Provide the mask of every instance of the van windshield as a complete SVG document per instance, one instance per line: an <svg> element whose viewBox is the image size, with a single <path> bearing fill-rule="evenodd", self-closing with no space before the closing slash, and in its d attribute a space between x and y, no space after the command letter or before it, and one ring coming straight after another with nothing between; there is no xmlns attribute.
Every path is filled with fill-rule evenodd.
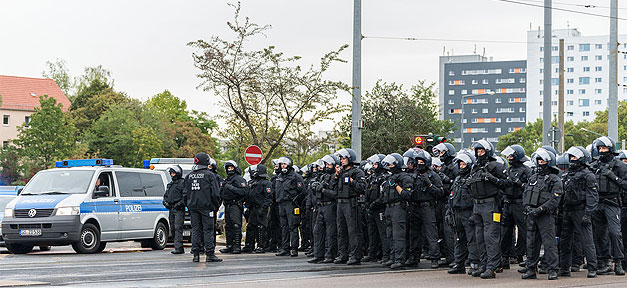
<svg viewBox="0 0 627 288"><path fill-rule="evenodd" d="M82 194L87 193L88 188L92 178L94 171L84 170L53 170L49 171L43 171L37 174L29 181L20 195L58 194Z"/></svg>

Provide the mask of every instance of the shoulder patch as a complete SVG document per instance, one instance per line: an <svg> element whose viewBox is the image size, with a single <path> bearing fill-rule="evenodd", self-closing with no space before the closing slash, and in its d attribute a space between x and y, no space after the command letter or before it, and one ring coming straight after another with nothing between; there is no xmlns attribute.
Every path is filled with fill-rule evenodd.
<svg viewBox="0 0 627 288"><path fill-rule="evenodd" d="M267 188L266 189L267 193L271 193L271 188L269 187Z"/></svg>
<svg viewBox="0 0 627 288"><path fill-rule="evenodd" d="M244 182L242 182L241 185L242 187L246 187L246 183Z"/></svg>

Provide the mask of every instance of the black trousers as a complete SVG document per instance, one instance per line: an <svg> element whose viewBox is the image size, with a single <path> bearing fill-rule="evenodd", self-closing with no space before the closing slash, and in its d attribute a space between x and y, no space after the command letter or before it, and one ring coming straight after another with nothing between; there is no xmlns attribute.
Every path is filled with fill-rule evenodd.
<svg viewBox="0 0 627 288"><path fill-rule="evenodd" d="M467 258L471 264L479 264L479 255L476 242L475 223L469 219L471 218L473 211L470 209L466 210L462 210L454 211L456 240L455 245L455 258L454 262L461 265L465 264Z"/></svg>
<svg viewBox="0 0 627 288"><path fill-rule="evenodd" d="M276 249L281 246L282 241L280 220L279 211L279 203L273 203L270 207L269 219L268 230L268 234L267 236L269 240L268 250Z"/></svg>
<svg viewBox="0 0 627 288"><path fill-rule="evenodd" d="M438 231L440 247L439 247L442 254L441 256L445 258L450 262L454 261L455 233L452 227L446 223L445 218L446 212L448 208L446 201L438 200L435 211L436 216L436 220Z"/></svg>
<svg viewBox="0 0 627 288"><path fill-rule="evenodd" d="M214 222L213 217L214 219L213 211L205 210L190 210L191 221L192 229L192 254L197 255L202 251L202 246L204 243L204 250L207 255L214 255L215 251L214 239L215 237Z"/></svg>
<svg viewBox="0 0 627 288"><path fill-rule="evenodd" d="M621 208L613 205L604 203L600 200L597 209L593 214L592 218L593 224L593 230L597 252L599 262L607 260L611 257L616 260L622 261L624 259L622 234L621 229Z"/></svg>
<svg viewBox="0 0 627 288"><path fill-rule="evenodd" d="M409 203L408 220L409 257L413 257L416 259L420 259L423 243L427 243L428 251L426 254L426 259L431 260L440 260L440 251L438 243L439 238L437 225L436 212L435 206L428 202L422 202L420 203Z"/></svg>
<svg viewBox="0 0 627 288"><path fill-rule="evenodd" d="M338 200L337 207L337 217L338 239L338 254L341 259L349 259L347 258L361 260L362 256L361 240L362 238L359 220L360 220L360 209L358 204L355 199L345 199L348 201Z"/></svg>
<svg viewBox="0 0 627 288"><path fill-rule="evenodd" d="M237 203L233 204L225 204L225 227L226 233L227 247L237 248L241 247L242 231L242 206Z"/></svg>
<svg viewBox="0 0 627 288"><path fill-rule="evenodd" d="M303 209L303 211L301 211L300 220L300 230L301 242L302 240L301 246L308 247L312 245L313 238L312 231L312 211L309 209Z"/></svg>
<svg viewBox="0 0 627 288"><path fill-rule="evenodd" d="M279 212L281 227L281 240L282 238L281 247L284 250L297 250L299 243L299 225L300 219L299 215L295 215L295 210L296 206L290 201L285 201L280 203L279 204Z"/></svg>
<svg viewBox="0 0 627 288"><path fill-rule="evenodd" d="M315 212L314 233L314 257L318 258L335 259L337 252L337 218L336 220L337 207L336 203L332 203L323 206L319 205Z"/></svg>
<svg viewBox="0 0 627 288"><path fill-rule="evenodd" d="M390 252L391 246L390 239L387 234L387 225L385 212L385 208L375 209L371 211L378 233L381 244L381 258L387 261L390 257Z"/></svg>
<svg viewBox="0 0 627 288"><path fill-rule="evenodd" d="M579 234L579 239L583 253L587 260L587 269L591 271L596 271L598 266L596 252L593 240L592 225L583 226L581 222L585 212L582 208L582 210L568 211L564 211L559 250L560 256L560 269L567 272L573 264L573 248L575 241L575 234Z"/></svg>
<svg viewBox="0 0 627 288"><path fill-rule="evenodd" d="M490 202L486 203L475 204L473 208L473 216L475 224L475 228L477 248L479 255L481 269L482 268L493 270L499 267L501 258L500 239L500 232L501 224L494 221L494 213L498 213L498 204L495 202Z"/></svg>
<svg viewBox="0 0 627 288"><path fill-rule="evenodd" d="M388 240L389 238L390 248L390 259L397 263L404 263L406 259L406 223L407 217L404 205L404 204L396 203L386 206L385 215L387 229L386 230Z"/></svg>
<svg viewBox="0 0 627 288"><path fill-rule="evenodd" d="M179 250L183 250L183 228L185 217L185 211L180 209L176 209L172 208L169 213L170 235L173 235L174 245L175 249Z"/></svg>
<svg viewBox="0 0 627 288"><path fill-rule="evenodd" d="M548 270L557 270L559 262L555 234L555 219L553 215L547 213L543 213L534 217L529 215L527 219L527 264L529 268L534 269L537 267L539 261L541 248L542 244L544 247L544 253L543 264L546 263Z"/></svg>
<svg viewBox="0 0 627 288"><path fill-rule="evenodd" d="M376 259L380 259L382 255L382 243L376 221L379 216L378 210L366 210L365 212L367 228L366 231L368 235L368 245L367 249L368 255L372 258Z"/></svg>
<svg viewBox="0 0 627 288"><path fill-rule="evenodd" d="M266 247L267 243L267 239L266 237L267 233L268 221L268 207L259 207L255 206L255 207L250 208L250 215L246 230L246 246L252 248L250 249L255 249L255 244L259 247Z"/></svg>
<svg viewBox="0 0 627 288"><path fill-rule="evenodd" d="M503 257L509 257L524 256L526 248L526 223L524 217L524 207L522 203L505 203L502 216L502 224L501 247ZM514 228L517 228L517 237L513 237L516 233Z"/></svg>
<svg viewBox="0 0 627 288"><path fill-rule="evenodd" d="M627 239L627 207L623 207L622 209L621 222L621 229L623 240L623 248L623 252L627 251L627 241L626 241L623 239ZM627 265L623 264L623 268L627 267L625 266ZM626 202L624 205L627 204Z"/></svg>

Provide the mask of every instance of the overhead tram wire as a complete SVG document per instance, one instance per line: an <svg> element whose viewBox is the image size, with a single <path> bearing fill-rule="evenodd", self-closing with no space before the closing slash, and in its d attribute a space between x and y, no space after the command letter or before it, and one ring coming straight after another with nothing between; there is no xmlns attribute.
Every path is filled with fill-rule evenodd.
<svg viewBox="0 0 627 288"><path fill-rule="evenodd" d="M597 5L591 4L582 4L554 1L553 0L552 4L568 6L573 6L578 7L595 9L596 8L610 9L610 7L606 6ZM544 3L544 1L542 0L518 0L524 2L529 2ZM620 10L627 10L627 8L617 8Z"/></svg>
<svg viewBox="0 0 627 288"><path fill-rule="evenodd" d="M502 40L492 40L470 39L463 39L441 38L431 38L409 37L403 37L381 36L370 36L362 35L363 39L371 39L394 40L417 41L423 41L446 42L454 42L477 43L483 43L506 44L543 44L543 42L530 42L524 41ZM567 44L579 44L581 43L576 43L564 43Z"/></svg>
<svg viewBox="0 0 627 288"><path fill-rule="evenodd" d="M568 9L556 7L551 6L550 9L558 11L560 11L579 14L598 17L606 18L610 19L614 17L601 14L586 12ZM542 8L547 8L547 7L543 5L517 1L511 0L493 0L500 2L516 4L535 7ZM616 17L617 20L627 20L627 18Z"/></svg>

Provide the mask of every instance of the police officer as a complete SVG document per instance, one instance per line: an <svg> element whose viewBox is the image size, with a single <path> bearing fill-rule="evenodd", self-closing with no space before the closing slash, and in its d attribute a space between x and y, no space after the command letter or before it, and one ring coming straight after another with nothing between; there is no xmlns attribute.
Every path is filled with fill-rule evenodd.
<svg viewBox="0 0 627 288"><path fill-rule="evenodd" d="M229 160L224 163L224 167L227 175L222 187L222 197L225 205L226 243L226 247L220 250L221 253L226 253L241 254L242 223L243 202L248 193L248 186L245 179L241 175L241 171L235 161Z"/></svg>
<svg viewBox="0 0 627 288"><path fill-rule="evenodd" d="M311 246L312 236L311 231L311 227L307 219L311 215L307 212L306 205L306 199L308 191L307 186L310 178L309 171L305 170L302 170L296 165L293 166L297 179L298 183L297 196L295 200L294 199L295 205L300 209L299 218L299 228L301 242L298 251L307 251ZM304 172L306 177L302 176Z"/></svg>
<svg viewBox="0 0 627 288"><path fill-rule="evenodd" d="M300 218L300 211L296 203L301 184L294 170L292 160L288 157L284 156L279 158L277 162L279 166L280 172L276 179L275 186L276 200L279 205L279 212L281 227L281 250L275 256L287 256L298 257L299 232L298 230Z"/></svg>
<svg viewBox="0 0 627 288"><path fill-rule="evenodd" d="M560 236L560 267L559 276L570 276L570 270L572 266L572 252L574 244L574 237L577 233L584 254L587 260L588 278L592 278L596 277L597 269L597 258L596 251L593 240L592 225L592 215L597 208L598 202L597 182L593 173L588 169L587 162L583 147L572 147L565 153L569 158L569 164L568 172L564 176L564 195L562 201L562 224Z"/></svg>
<svg viewBox="0 0 627 288"><path fill-rule="evenodd" d="M608 274L611 268L606 264L610 253L608 249L611 247L611 255L615 262L614 271L616 275L626 275L621 263L624 259L623 242L620 223L621 212L620 195L622 189L627 189L627 165L615 158L616 155L614 141L607 136L603 136L594 140L593 145L599 153L599 157L594 167L598 185L599 201L598 209L592 216L595 228L604 227L594 231L597 240L596 245L600 251L599 268L598 274L603 275ZM610 243L607 242L607 234L609 234Z"/></svg>
<svg viewBox="0 0 627 288"><path fill-rule="evenodd" d="M442 187L444 192L441 198L437 199L436 204L436 219L437 219L439 235L442 240L441 251L443 252L446 259L442 264L447 265L451 265L454 260L455 234L453 229L445 220L446 213L448 210L448 200L452 190L452 183L459 173L457 163L454 162L456 151L453 145L449 143L440 143L432 148L435 157L443 164L437 166L437 171L442 181ZM436 158L432 158L432 162L437 163Z"/></svg>
<svg viewBox="0 0 627 288"><path fill-rule="evenodd" d="M337 192L337 215L338 237L338 256L333 263L352 265L360 264L362 256L361 240L362 238L359 220L360 218L360 210L356 197L366 189L365 174L358 168L357 155L352 149L343 148L335 153L340 158L341 166L336 168Z"/></svg>
<svg viewBox="0 0 627 288"><path fill-rule="evenodd" d="M558 259L557 248L555 241L555 219L553 215L558 207L559 201L563 191L561 179L558 177L559 169L556 165L556 155L549 151L541 148L535 152L533 161L535 161L537 166L537 172L531 176L525 189L523 197L523 202L527 216L527 266L528 270L522 275L522 279L536 279L541 245L544 245L544 260L548 266L549 273L548 280L557 280Z"/></svg>
<svg viewBox="0 0 627 288"><path fill-rule="evenodd" d="M323 164L322 172L319 181L312 183L312 189L315 196L315 202L317 213L315 213L314 230L314 243L313 258L307 262L311 263L333 263L337 253L337 221L336 217L337 211L336 197L337 193L337 179L334 177L336 165L340 165L340 160L334 154L324 156L321 160Z"/></svg>
<svg viewBox="0 0 627 288"><path fill-rule="evenodd" d="M406 265L416 265L421 254L422 243L426 243L428 248L426 259L431 260L431 268L439 268L440 252L438 241L438 232L436 214L436 200L442 198L443 191L440 177L431 168L431 157L429 153L421 149L411 149L404 154L404 158L407 162L408 169L415 165L414 176L415 181L411 196L410 211L410 220L409 233L410 237L409 256ZM411 157L411 152L416 153Z"/></svg>
<svg viewBox="0 0 627 288"><path fill-rule="evenodd" d="M249 220L246 231L246 244L242 252L246 252L265 253L264 247L266 247L268 241L267 238L268 216L269 208L272 203L272 199L273 195L271 182L267 178L267 170L266 166L262 164L253 165L248 168L251 178L249 184L250 190L246 201L246 205L249 210ZM258 247L255 250L255 241Z"/></svg>
<svg viewBox="0 0 627 288"><path fill-rule="evenodd" d="M456 237L454 266L447 272L450 274L465 274L465 263L467 259L470 263L469 276L479 268L479 256L477 250L476 242L475 223L470 220L473 212L473 203L468 184L471 169L475 161L474 155L467 153L459 152L456 157L459 174L454 181L449 202L449 210L446 217L446 223L455 228Z"/></svg>
<svg viewBox="0 0 627 288"><path fill-rule="evenodd" d="M623 239L627 239L627 192L623 191L622 196L622 201L621 230ZM627 164L627 155L623 149L616 158L621 161L626 164ZM627 251L627 241L623 240L623 248L624 246L623 252ZM627 267L627 264L624 258L623 260L623 268Z"/></svg>
<svg viewBox="0 0 627 288"><path fill-rule="evenodd" d="M221 262L222 260L215 256L214 250L215 246L214 241L215 234L214 227L214 212L221 203L219 184L213 172L208 170L209 158L209 154L201 152L195 155L194 162L196 166L185 178L184 184L183 197L190 213L192 228L192 252L194 262L199 262L199 255L202 248L200 243L204 243L204 251L206 255L206 262Z"/></svg>
<svg viewBox="0 0 627 288"><path fill-rule="evenodd" d="M494 148L491 143L486 140L482 139L471 144L471 148L474 152L477 160L477 164L473 165L468 183L474 204L472 218L475 223L476 230L477 246L481 262L479 268L471 275L474 277L479 277L487 279L496 277L495 271L500 266L500 209L499 205L500 195L500 190L506 188L511 184L504 173L504 168L501 164L497 163L494 157Z"/></svg>
<svg viewBox="0 0 627 288"><path fill-rule="evenodd" d="M371 166L370 173L367 179L367 184L366 201L368 208L368 225L367 229L370 240L368 250L368 256L363 258L362 261L367 262L369 261L376 262L380 259L386 262L389 260L389 242L385 230L384 213L385 215L385 205L382 201L381 185L387 177L384 176L385 170L381 167L381 162L385 157L385 155L379 154L375 154L366 159Z"/></svg>
<svg viewBox="0 0 627 288"><path fill-rule="evenodd" d="M519 145L511 145L504 149L501 154L508 159L509 166L506 170L507 175L512 184L511 186L503 190L504 200L502 219L503 231L502 229L501 247L503 256L502 267L509 270L509 256L515 256L519 264L524 265L523 258L525 254L526 244L526 223L524 217L524 207L522 202L524 188L531 174L531 169L523 164L525 157L525 152L523 147ZM516 241L516 251L513 251L513 237L515 232L514 227L516 227L517 234Z"/></svg>
<svg viewBox="0 0 627 288"><path fill-rule="evenodd" d="M215 159L211 158L209 160L208 170L209 170L214 173L215 176L219 184L220 191L222 191L222 187L224 180L218 173L217 170L217 162ZM221 234L221 233L217 227L217 218L218 212L219 214L219 209L222 203L222 199L220 199L220 202L216 207L213 214L217 216L212 219L214 219L214 227L216 231L217 234ZM216 244L216 240L215 242L216 237L214 237L214 247Z"/></svg>
<svg viewBox="0 0 627 288"><path fill-rule="evenodd" d="M387 225L386 233L391 246L390 259L382 265L388 266L392 269L399 269L403 267L406 259L406 222L407 218L406 211L406 203L410 198L413 190L414 180L408 173L402 171L402 169L407 167L403 158L399 153L393 153L386 156L381 162L384 169L388 170L391 174L381 186L384 202L386 206L385 213L385 217Z"/></svg>
<svg viewBox="0 0 627 288"><path fill-rule="evenodd" d="M270 208L269 225L268 224L269 229L268 233L269 245L265 250L269 252L276 252L278 248L282 246L282 240L280 220L279 213L279 205L276 199L276 181L281 171L278 163L278 159L272 159L271 162L274 167L273 174L270 180L272 184L273 198L273 202Z"/></svg>
<svg viewBox="0 0 627 288"><path fill-rule="evenodd" d="M169 215L170 230L173 235L175 249L170 253L175 254L184 254L183 241L183 227L185 215L185 202L183 201L184 179L182 179L182 169L179 165L175 165L167 169L167 170L173 180L169 183L168 183L166 192L163 198L163 205L170 210Z"/></svg>

